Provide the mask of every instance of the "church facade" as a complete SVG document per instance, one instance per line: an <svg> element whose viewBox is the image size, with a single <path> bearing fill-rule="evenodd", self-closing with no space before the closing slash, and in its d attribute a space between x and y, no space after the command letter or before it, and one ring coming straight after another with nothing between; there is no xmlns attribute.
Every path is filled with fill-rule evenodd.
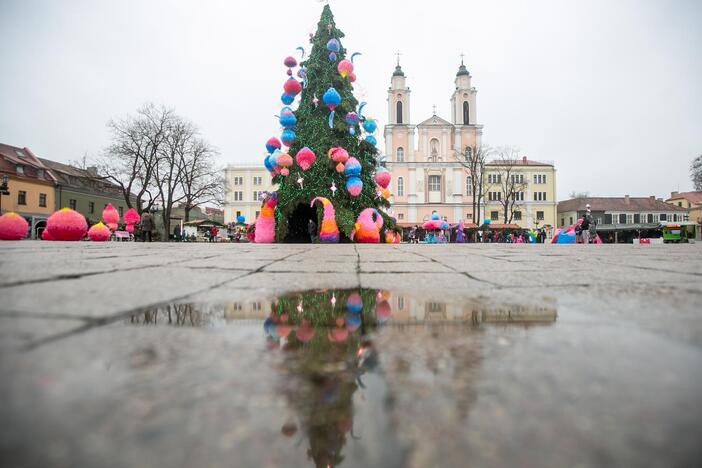
<svg viewBox="0 0 702 468"><path fill-rule="evenodd" d="M477 123L476 90L471 84L471 75L462 63L455 78L455 90L451 98L451 123L435 114L417 125L411 124L411 89L407 86L405 74L398 63L393 74L388 92L388 123L384 128L387 168L392 173L393 187L393 214L401 225L421 224L435 209L447 222L456 223L462 219L467 223L474 223L472 216L472 195L467 171L456 159L455 155L467 146L480 146L483 126Z"/></svg>

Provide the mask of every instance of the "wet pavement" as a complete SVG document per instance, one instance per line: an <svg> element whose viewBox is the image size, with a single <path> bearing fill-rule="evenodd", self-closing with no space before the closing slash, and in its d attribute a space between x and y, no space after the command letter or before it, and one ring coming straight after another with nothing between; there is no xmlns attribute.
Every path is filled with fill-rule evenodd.
<svg viewBox="0 0 702 468"><path fill-rule="evenodd" d="M381 467L470 466L696 466L702 454L702 286L702 245L659 246L435 246L171 245L5 242L0 244L0 390L4 403L0 408L0 458L6 466L215 466L377 466Z"/></svg>

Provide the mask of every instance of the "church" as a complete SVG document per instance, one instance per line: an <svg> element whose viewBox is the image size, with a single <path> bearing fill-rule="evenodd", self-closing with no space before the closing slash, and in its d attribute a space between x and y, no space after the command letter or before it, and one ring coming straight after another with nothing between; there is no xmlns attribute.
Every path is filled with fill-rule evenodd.
<svg viewBox="0 0 702 468"><path fill-rule="evenodd" d="M394 185L393 204L393 214L401 225L412 225L419 224L428 219L435 209L445 221L456 223L462 219L467 223L474 223L472 216L472 199L471 188L466 170L456 159L455 154L467 146L480 146L483 126L477 123L476 90L471 83L471 75L462 61L455 78L455 89L451 97L451 122L436 115L435 110L432 116L416 125L411 123L411 90L407 85L405 75L398 61L388 91L388 117L384 132L387 169L391 172Z"/></svg>

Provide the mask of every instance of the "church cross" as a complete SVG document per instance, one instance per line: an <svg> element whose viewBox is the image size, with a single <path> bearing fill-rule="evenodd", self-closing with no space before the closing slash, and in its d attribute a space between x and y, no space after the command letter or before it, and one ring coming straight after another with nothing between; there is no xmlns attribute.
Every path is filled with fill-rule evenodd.
<svg viewBox="0 0 702 468"><path fill-rule="evenodd" d="M436 115L436 105L433 105L433 114Z"/></svg>
<svg viewBox="0 0 702 468"><path fill-rule="evenodd" d="M396 55L397 59L397 66L401 65L400 64L400 56L403 55L399 50L393 55Z"/></svg>
<svg viewBox="0 0 702 468"><path fill-rule="evenodd" d="M464 59L463 61L465 54L463 53L460 54L461 60L461 65L464 65Z"/></svg>

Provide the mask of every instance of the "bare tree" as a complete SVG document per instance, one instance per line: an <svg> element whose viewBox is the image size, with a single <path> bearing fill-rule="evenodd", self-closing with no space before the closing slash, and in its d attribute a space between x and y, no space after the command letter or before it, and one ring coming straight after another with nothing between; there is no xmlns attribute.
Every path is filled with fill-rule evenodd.
<svg viewBox="0 0 702 468"><path fill-rule="evenodd" d="M157 195L154 191L155 183L154 179L160 159L161 147L166 139L167 130L174 117L174 111L163 106L158 107L153 104L146 104L137 110L136 116L118 120L110 120L107 125L112 135L111 142L99 163L100 172L120 187L127 206L133 208L132 195L136 198L136 207L139 211L150 210L156 200Z"/></svg>
<svg viewBox="0 0 702 468"><path fill-rule="evenodd" d="M698 155L692 162L690 167L691 177L694 187L694 189L698 191L702 191L702 155Z"/></svg>
<svg viewBox="0 0 702 468"><path fill-rule="evenodd" d="M526 183L523 172L518 169L521 164L521 159L517 148L510 146L496 148L495 154L498 158L488 164L497 177L488 185L498 188L501 195L498 201L502 208L503 216L503 222L507 224L511 223L514 217L514 213L524 200L524 191L526 187Z"/></svg>
<svg viewBox="0 0 702 468"><path fill-rule="evenodd" d="M569 195L569 198L588 198L590 195L590 193L586 191L581 192L575 191L571 191Z"/></svg>
<svg viewBox="0 0 702 468"><path fill-rule="evenodd" d="M454 157L464 168L468 178L468 183L471 189L472 201L472 217L474 223L479 224L480 210L481 203L485 196L487 187L485 176L485 165L489 155L494 151L488 145L474 145L465 147L463 152L455 152Z"/></svg>
<svg viewBox="0 0 702 468"><path fill-rule="evenodd" d="M197 137L193 142L189 157L183 161L183 169L181 181L181 188L184 195L184 220L189 221L190 213L193 208L206 204L222 205L224 196L224 179L223 170L216 165L215 159L217 152L207 141Z"/></svg>

